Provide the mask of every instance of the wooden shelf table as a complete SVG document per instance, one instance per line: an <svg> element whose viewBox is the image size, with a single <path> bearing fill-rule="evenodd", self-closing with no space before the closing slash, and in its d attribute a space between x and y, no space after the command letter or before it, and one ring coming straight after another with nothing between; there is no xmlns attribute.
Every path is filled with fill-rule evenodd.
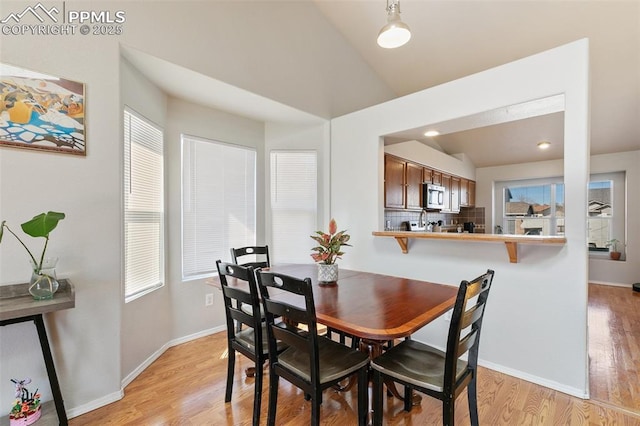
<svg viewBox="0 0 640 426"><path fill-rule="evenodd" d="M57 377L45 326L42 314L75 307L75 290L70 281L63 279L59 281L59 288L52 299L46 300L34 300L28 291L29 284L21 284L0 286L0 327L23 322L33 321L36 327L56 410L59 424L67 426L68 422L62 395ZM47 404L43 404L43 410L45 409ZM43 411L43 419L45 414Z"/></svg>

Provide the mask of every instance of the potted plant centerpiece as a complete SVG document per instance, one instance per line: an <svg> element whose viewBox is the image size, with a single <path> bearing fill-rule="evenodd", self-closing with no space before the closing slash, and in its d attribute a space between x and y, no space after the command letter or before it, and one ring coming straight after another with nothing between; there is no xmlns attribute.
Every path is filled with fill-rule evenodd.
<svg viewBox="0 0 640 426"><path fill-rule="evenodd" d="M610 258L614 260L619 260L621 256L621 252L617 250L617 245L622 242L615 238L608 241L607 240L606 246L611 248L610 249Z"/></svg>
<svg viewBox="0 0 640 426"><path fill-rule="evenodd" d="M57 258L46 258L45 255L49 240L49 235L52 230L55 229L59 221L65 218L65 214L63 213L49 211L48 213L42 213L34 217L30 220L20 225L24 233L32 237L41 237L45 238L44 246L41 255L37 260L27 246L16 233L11 230L4 220L0 224L0 242L2 242L3 233L5 229L17 239L19 243L23 246L29 255L32 268L32 276L30 282L29 291L35 300L51 299L59 286L55 272Z"/></svg>
<svg viewBox="0 0 640 426"><path fill-rule="evenodd" d="M347 243L351 237L343 230L338 232L336 221L332 218L329 224L329 234L322 231L316 231L315 235L311 235L311 238L319 244L311 250L315 252L311 254L314 261L318 262L318 280L320 284L335 284L338 279L338 266L335 262L344 254L340 248L344 246L351 246Z"/></svg>

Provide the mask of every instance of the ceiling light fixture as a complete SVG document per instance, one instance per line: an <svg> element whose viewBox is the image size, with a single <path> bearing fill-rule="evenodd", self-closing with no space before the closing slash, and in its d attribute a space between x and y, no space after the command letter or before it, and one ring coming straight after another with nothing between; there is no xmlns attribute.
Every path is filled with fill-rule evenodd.
<svg viewBox="0 0 640 426"><path fill-rule="evenodd" d="M550 147L551 143L547 141L540 141L542 142L538 142L537 145L539 149L544 150L548 149Z"/></svg>
<svg viewBox="0 0 640 426"><path fill-rule="evenodd" d="M435 130L429 130L424 133L424 136L429 137L434 137L439 135L440 133L439 131Z"/></svg>
<svg viewBox="0 0 640 426"><path fill-rule="evenodd" d="M400 7L399 0L387 0L387 23L380 31L377 38L378 45L384 48L397 48L407 43L411 37L411 33L407 24L401 21L400 16Z"/></svg>

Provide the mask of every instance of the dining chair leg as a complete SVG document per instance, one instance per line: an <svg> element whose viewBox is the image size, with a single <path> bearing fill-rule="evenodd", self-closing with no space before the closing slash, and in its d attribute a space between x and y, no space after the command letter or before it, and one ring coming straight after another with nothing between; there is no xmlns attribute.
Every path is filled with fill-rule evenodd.
<svg viewBox="0 0 640 426"><path fill-rule="evenodd" d="M259 425L260 420L261 404L262 389L263 379L263 365L260 361L256 363L255 371L254 394L253 421L253 425Z"/></svg>
<svg viewBox="0 0 640 426"><path fill-rule="evenodd" d="M233 349L229 349L228 354L228 363L227 378L225 398L225 402L230 402L231 400L233 385L234 374L235 364L235 352Z"/></svg>
<svg viewBox="0 0 640 426"><path fill-rule="evenodd" d="M408 386L404 386L404 410L408 412L412 411L413 403L413 392L412 388Z"/></svg>
<svg viewBox="0 0 640 426"><path fill-rule="evenodd" d="M469 409L471 426L478 426L479 422L478 420L477 399L477 388L476 379L475 374L469 383L467 389Z"/></svg>
<svg viewBox="0 0 640 426"><path fill-rule="evenodd" d="M454 426L454 411L455 413L454 398L445 398L443 402L443 426Z"/></svg>
<svg viewBox="0 0 640 426"><path fill-rule="evenodd" d="M361 368L358 373L358 420L360 426L364 426L368 424L368 368Z"/></svg>
<svg viewBox="0 0 640 426"><path fill-rule="evenodd" d="M373 370L373 387L372 391L373 405L373 426L382 426L383 412L383 386L381 373L377 370Z"/></svg>
<svg viewBox="0 0 640 426"><path fill-rule="evenodd" d="M275 426L276 412L277 401L278 393L278 387L279 377L270 369L269 390L268 420L267 420L268 426Z"/></svg>

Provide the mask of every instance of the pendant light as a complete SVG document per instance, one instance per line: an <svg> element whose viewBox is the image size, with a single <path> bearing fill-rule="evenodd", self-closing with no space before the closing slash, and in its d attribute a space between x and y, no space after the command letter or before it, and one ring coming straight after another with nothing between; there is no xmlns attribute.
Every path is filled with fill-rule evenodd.
<svg viewBox="0 0 640 426"><path fill-rule="evenodd" d="M380 31L377 38L378 45L384 48L397 48L407 43L411 37L411 33L407 24L401 21L400 16L400 7L399 0L387 0L387 23Z"/></svg>

